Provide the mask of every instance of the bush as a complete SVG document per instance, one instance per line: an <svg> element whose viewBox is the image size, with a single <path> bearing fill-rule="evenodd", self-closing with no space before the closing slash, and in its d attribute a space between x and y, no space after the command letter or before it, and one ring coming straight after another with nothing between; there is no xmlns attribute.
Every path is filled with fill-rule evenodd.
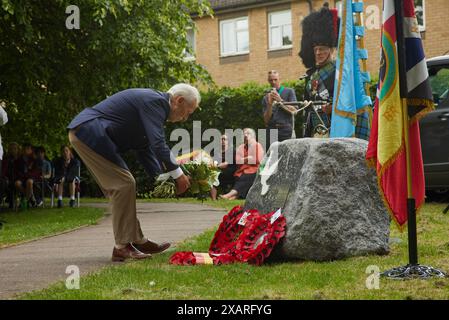
<svg viewBox="0 0 449 320"><path fill-rule="evenodd" d="M202 130L213 128L220 130L222 133L226 129L242 129L248 127L256 130L265 128L262 111L262 100L264 95L264 91L270 87L266 85L261 85L254 83L249 83L237 88L223 87L202 93L201 110L197 110L191 117L192 121L182 124L171 124L167 125L167 134L176 128L184 128L192 133L192 129L193 121L201 121ZM303 95L303 82L293 82L285 83L285 86L290 87L295 89L297 98L300 99Z"/></svg>
<svg viewBox="0 0 449 320"><path fill-rule="evenodd" d="M166 128L166 137L168 142L171 147L178 142L169 142L170 133L175 129L182 128L187 129L192 139L193 133L193 121L201 121L201 131L214 128L224 132L225 129L242 129L248 127L256 130L265 128L262 111L262 101L265 91L270 86L253 83L249 83L237 88L223 87L210 90L202 93L201 109L196 111L188 121L184 123L167 123ZM152 189L153 177L148 177L132 152L123 157L136 179L138 197L148 198ZM304 89L304 81L295 81L282 84L288 87L294 88L298 100L302 100ZM295 125L296 137L302 137L302 133L303 121L302 116L298 116ZM88 176L85 181L87 189L98 194L98 187L88 185L95 182ZM375 94L377 84L373 81L371 88L371 95ZM202 143L202 148L211 142L207 141Z"/></svg>

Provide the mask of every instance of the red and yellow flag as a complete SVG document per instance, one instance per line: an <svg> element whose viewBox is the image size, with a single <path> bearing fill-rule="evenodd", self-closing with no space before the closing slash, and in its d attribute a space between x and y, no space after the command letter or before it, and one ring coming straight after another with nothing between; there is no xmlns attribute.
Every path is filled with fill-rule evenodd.
<svg viewBox="0 0 449 320"><path fill-rule="evenodd" d="M408 216L407 209L407 173L406 148L409 148L411 168L412 193L415 200L417 210L424 202L425 186L418 120L434 108L426 63L414 8L413 0L403 0L403 37L398 38L397 27L397 8L395 8L395 1L384 1L383 24L381 42L381 64L379 76L379 82L374 112L371 135L366 157L369 163L375 167L377 172L379 188L388 209L401 230L405 224ZM405 145L405 128L403 111L408 112L409 128L409 146ZM406 78L407 84L406 97L401 97L400 85ZM399 70L400 59L405 59L406 75L400 75ZM403 57L398 56L398 46L403 44L405 49ZM407 98L408 108L404 111L403 107L402 98Z"/></svg>

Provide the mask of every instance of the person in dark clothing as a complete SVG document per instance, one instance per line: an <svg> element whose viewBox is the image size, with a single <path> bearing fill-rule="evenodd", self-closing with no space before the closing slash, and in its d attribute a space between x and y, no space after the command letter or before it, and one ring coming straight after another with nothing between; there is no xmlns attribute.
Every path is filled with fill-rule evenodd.
<svg viewBox="0 0 449 320"><path fill-rule="evenodd" d="M276 141L281 142L296 137L294 130L295 115L290 110L290 112L282 108L273 106L274 101L281 102L289 102L296 101L296 96L295 91L291 88L285 87L281 85L279 72L275 70L268 71L268 81L273 89L265 95L262 101L264 121L267 129L266 148L268 150L271 144ZM271 138L271 131L276 129L277 135L277 140Z"/></svg>
<svg viewBox="0 0 449 320"><path fill-rule="evenodd" d="M212 154L215 163L218 169L220 169L219 182L219 187L223 193L229 192L235 182L234 174L237 168L236 163L236 158L235 153L232 148L229 148L228 138L224 133L221 137L221 153L216 155ZM216 201L218 191L216 187L212 187L211 192L211 198Z"/></svg>
<svg viewBox="0 0 449 320"><path fill-rule="evenodd" d="M36 147L35 154L36 152L36 157L40 162L42 166L41 169L42 173L42 177L47 180L51 178L52 174L52 166L51 162L47 159L46 155L46 151L44 147L42 146L38 146L40 147Z"/></svg>
<svg viewBox="0 0 449 320"><path fill-rule="evenodd" d="M39 183L41 189L40 194L36 194L36 202L39 204L43 204L45 189L51 189L50 180L52 176L52 167L51 162L47 159L45 155L46 151L43 146L39 146L35 148L35 157L40 165L40 169L41 175L38 180L35 181L35 183Z"/></svg>
<svg viewBox="0 0 449 320"><path fill-rule="evenodd" d="M305 80L305 88L303 100L310 101L325 101L329 103L323 105L317 110L319 117L310 108L306 109L304 133L303 137L327 137L329 132L325 133L321 129L324 121L324 126L329 130L331 125L332 103L336 73L336 65L333 54L337 45L338 37L338 12L333 9L329 9L327 5L320 10L312 13L303 19L302 23L303 31L301 42L301 50L299 54L306 68L308 68L306 74L300 78Z"/></svg>
<svg viewBox="0 0 449 320"><path fill-rule="evenodd" d="M144 237L136 213L136 182L120 154L132 150L136 151L138 160L143 166L150 177L154 177L167 170L175 181L177 194L184 193L190 186L189 178L183 173L165 140L164 126L166 121L173 122L186 121L191 114L196 110L200 102L200 95L197 89L187 84L176 84L167 93L149 89L130 89L119 92L113 95L91 108L87 108L74 118L68 126L70 142L101 188L106 196L110 198L115 242L112 257L112 261L122 261L126 259L145 259L151 257L151 254L161 252L170 247L169 243L158 244Z"/></svg>
<svg viewBox="0 0 449 320"><path fill-rule="evenodd" d="M34 193L34 186L35 182L40 181L42 176L41 166L41 161L36 158L32 145L28 143L24 143L22 147L23 148L22 155L18 160L17 167L16 165L17 170L15 176L16 177L15 184L16 189L21 196L21 206L24 206L26 200L29 207L34 207L43 205L42 199L37 203Z"/></svg>
<svg viewBox="0 0 449 320"><path fill-rule="evenodd" d="M69 203L70 207L75 207L75 179L79 178L80 163L78 159L74 158L73 154L69 146L63 145L60 150L61 150L61 156L53 161L53 165L55 169L54 183L57 184L58 196L57 207L60 208L63 206L63 196L64 182L68 183L69 189L70 199Z"/></svg>
<svg viewBox="0 0 449 320"><path fill-rule="evenodd" d="M2 164L2 179L6 194L6 203L7 201L11 210L14 206L15 183L16 179L18 170L18 164L20 156L20 145L15 142L11 142L8 147L7 154L3 157Z"/></svg>

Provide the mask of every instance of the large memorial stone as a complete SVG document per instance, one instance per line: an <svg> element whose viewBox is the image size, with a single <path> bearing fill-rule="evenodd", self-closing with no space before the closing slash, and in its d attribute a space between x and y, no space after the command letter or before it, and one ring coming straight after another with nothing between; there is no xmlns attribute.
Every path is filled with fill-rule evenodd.
<svg viewBox="0 0 449 320"><path fill-rule="evenodd" d="M245 204L246 209L258 209L262 214L281 208L287 222L287 231L284 239L275 250L275 254L281 258L323 261L370 254L387 254L389 250L389 233L390 217L384 206L378 190L375 171L367 166L365 160L367 142L359 139L295 139L273 144L260 167L255 181L249 192Z"/></svg>

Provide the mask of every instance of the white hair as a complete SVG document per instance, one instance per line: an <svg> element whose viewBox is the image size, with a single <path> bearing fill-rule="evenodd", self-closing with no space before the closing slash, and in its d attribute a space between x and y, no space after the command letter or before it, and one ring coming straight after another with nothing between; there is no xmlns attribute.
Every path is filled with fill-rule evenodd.
<svg viewBox="0 0 449 320"><path fill-rule="evenodd" d="M201 98L199 91L194 87L188 84L184 83L179 83L169 88L168 92L172 97L180 96L184 97L188 102L189 103L193 103L195 100L198 105L200 104Z"/></svg>
<svg viewBox="0 0 449 320"><path fill-rule="evenodd" d="M256 133L254 129L250 128L245 128L242 130L246 131L244 130L248 131L249 135L254 139L256 139Z"/></svg>

